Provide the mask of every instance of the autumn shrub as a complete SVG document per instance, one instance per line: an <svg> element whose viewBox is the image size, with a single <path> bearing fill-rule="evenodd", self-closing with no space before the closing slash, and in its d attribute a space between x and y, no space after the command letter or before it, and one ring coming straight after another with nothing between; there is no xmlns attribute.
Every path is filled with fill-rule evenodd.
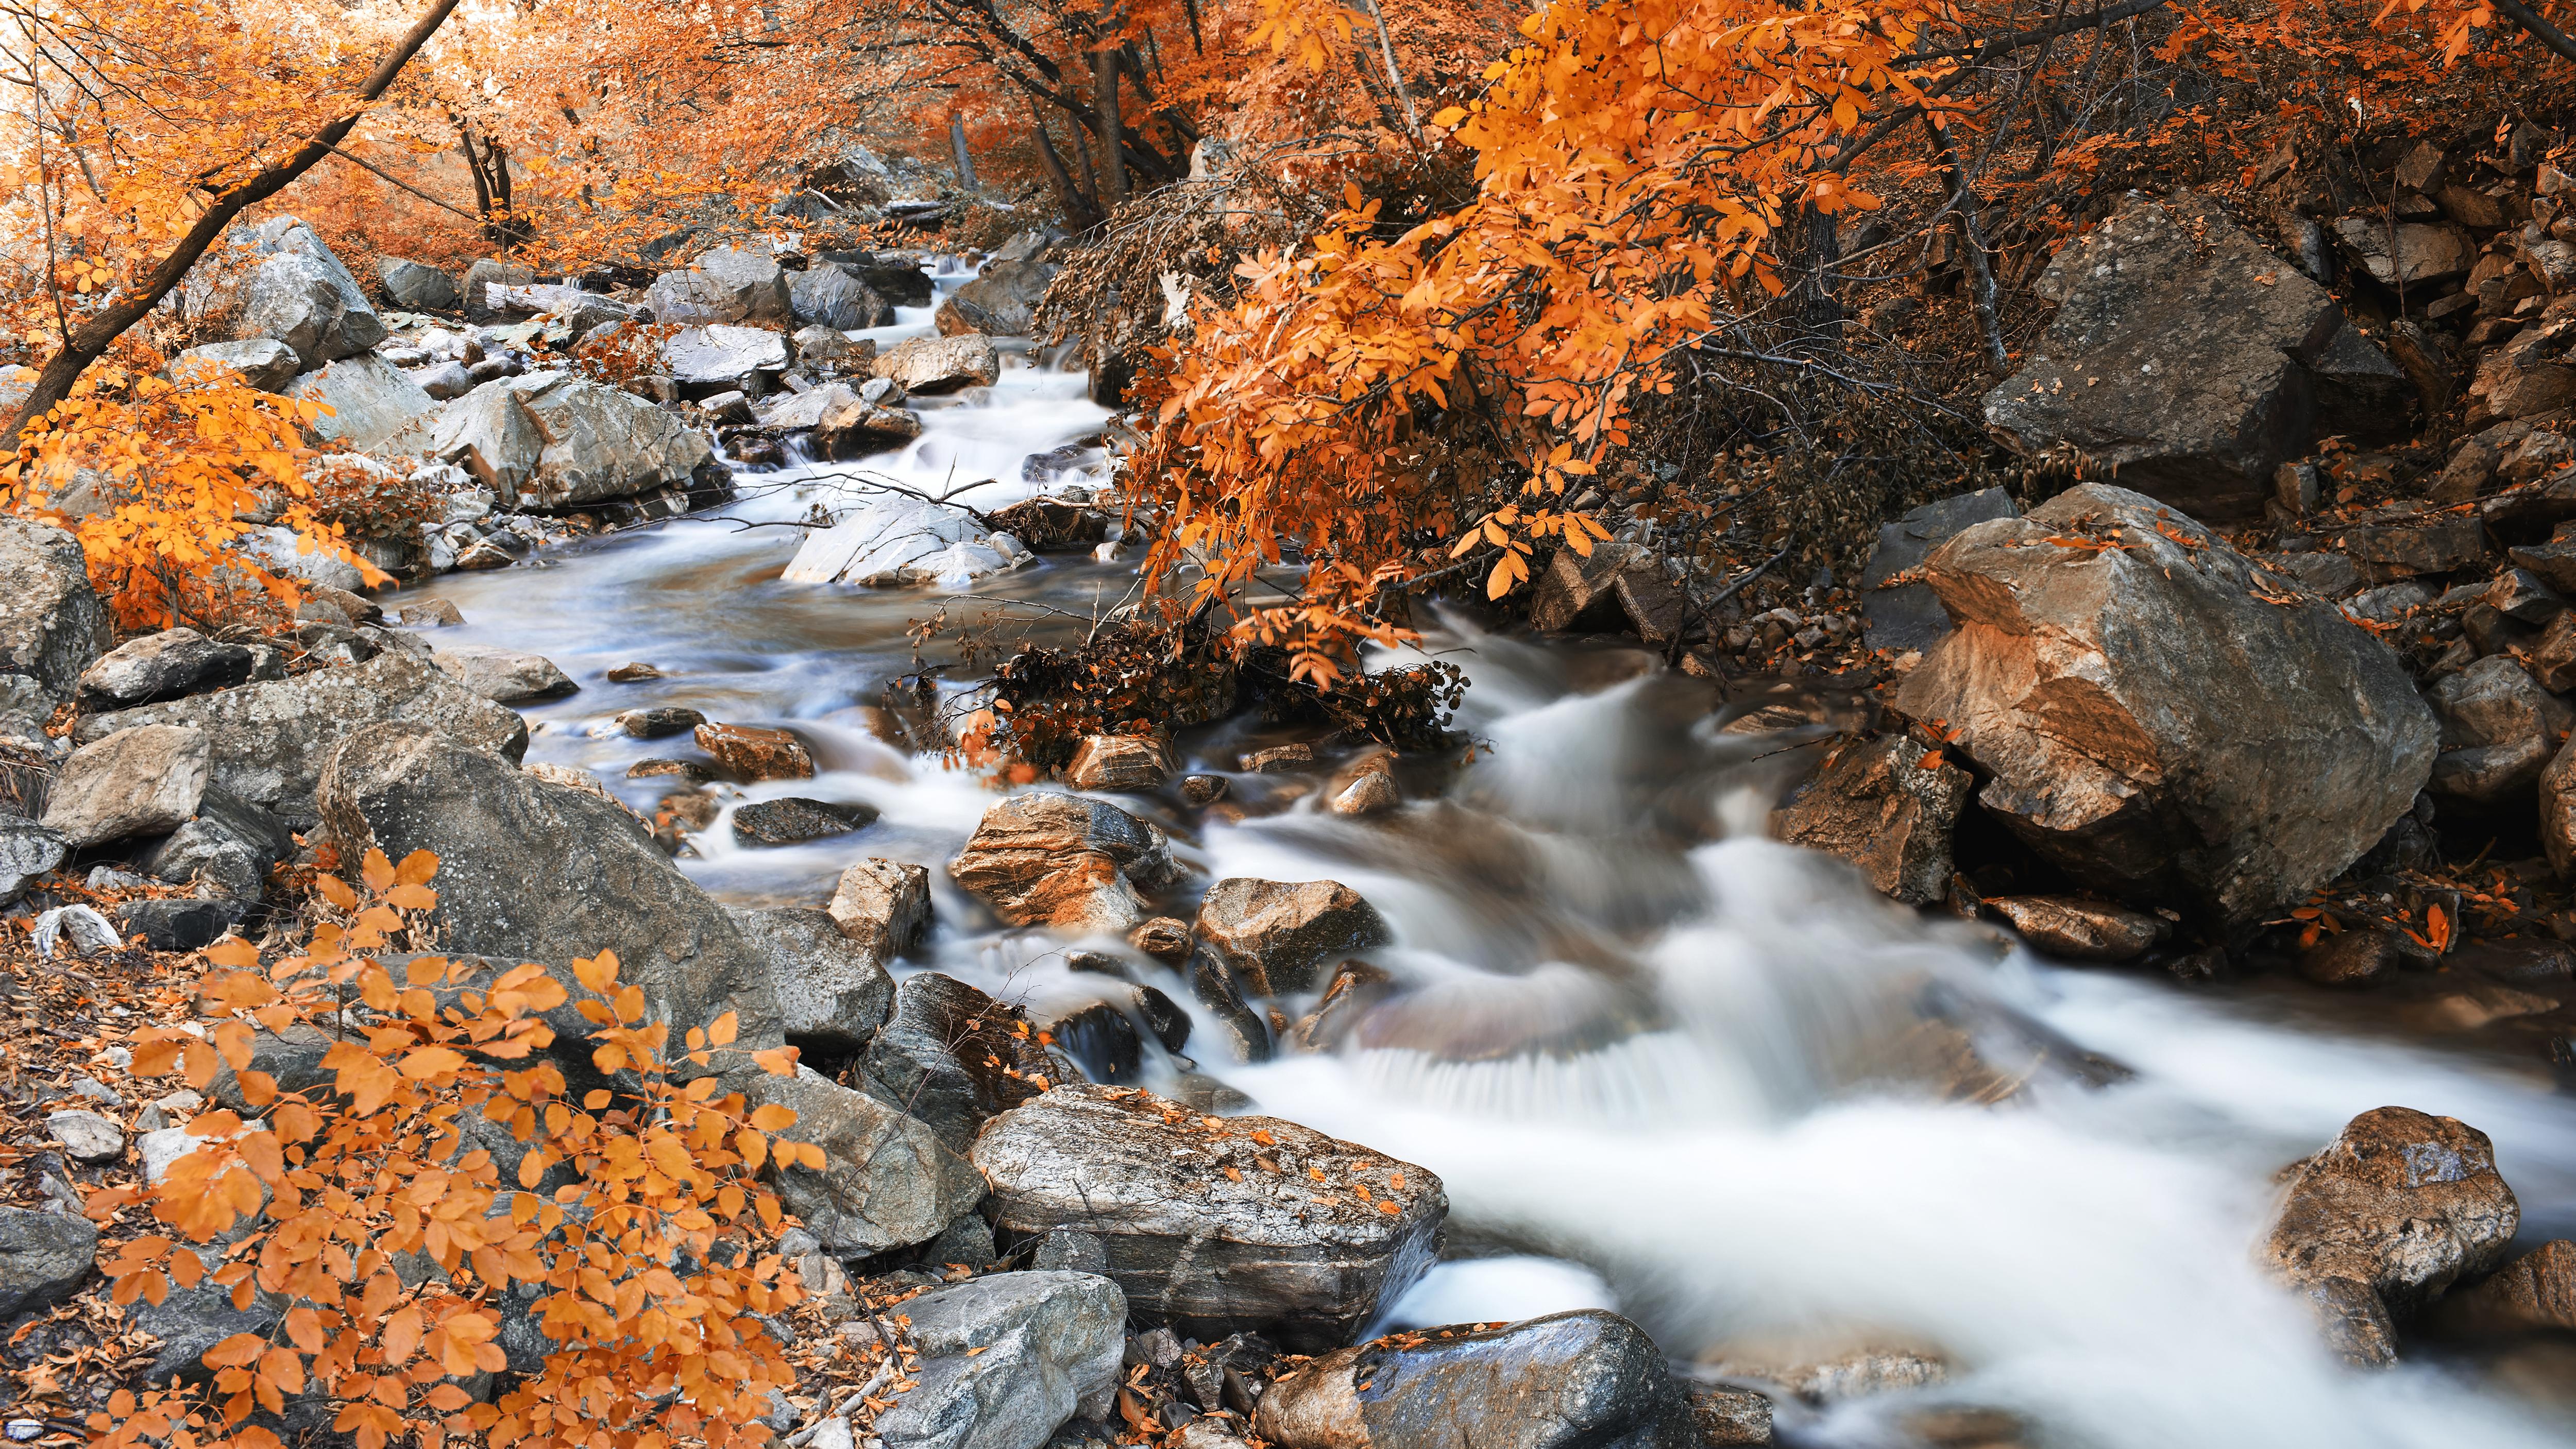
<svg viewBox="0 0 2576 1449"><path fill-rule="evenodd" d="M91 1198L95 1219L141 1209L163 1229L127 1242L104 1264L117 1304L160 1303L175 1290L226 1294L238 1310L268 1304L267 1326L231 1335L203 1354L206 1381L118 1395L90 1424L97 1449L278 1448L276 1424L294 1400L319 1401L361 1449L402 1440L619 1449L763 1444L769 1393L794 1377L756 1316L796 1303L802 1290L762 1242L782 1222L778 1201L754 1176L771 1159L822 1165L819 1148L772 1139L794 1114L722 1088L736 1023L730 1014L688 1034L676 1053L611 953L571 964L578 992L536 964L478 976L478 964L385 954L417 933L438 862L424 851L396 865L370 850L358 889L323 877L321 918L304 950L267 961L238 938L211 947L203 990L214 1029L158 1028L134 1039L135 1074L181 1076L202 1091L227 1067L257 1121L218 1108L187 1125L195 1146L155 1185L112 1188ZM254 1065L254 1032L329 1031L328 1085L290 1093ZM590 1064L609 1085L569 1098L548 1018L570 1007L586 1025ZM499 1340L508 1311L526 1311L551 1345L540 1366L514 1375ZM755 1056L764 1071L792 1071L784 1049Z"/></svg>

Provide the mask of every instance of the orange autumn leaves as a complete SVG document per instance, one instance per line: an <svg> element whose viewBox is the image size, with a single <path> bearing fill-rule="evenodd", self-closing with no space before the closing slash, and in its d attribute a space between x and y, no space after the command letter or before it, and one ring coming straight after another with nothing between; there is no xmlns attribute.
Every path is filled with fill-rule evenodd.
<svg viewBox="0 0 2576 1449"><path fill-rule="evenodd" d="M177 1074L204 1090L226 1069L255 1119L211 1109L189 1123L194 1146L158 1184L94 1196L93 1217L140 1205L169 1230L128 1242L105 1266L117 1303L161 1302L174 1290L225 1292L237 1308L283 1303L274 1329L229 1336L205 1354L209 1385L119 1396L91 1425L97 1445L279 1445L270 1420L293 1395L322 1394L334 1407L333 1429L368 1449L407 1438L608 1449L655 1449L687 1438L717 1445L764 1443L768 1392L794 1378L755 1317L796 1303L802 1290L758 1240L782 1221L778 1202L753 1176L770 1159L821 1166L818 1147L775 1139L794 1113L720 1092L716 1056L734 1040L733 1017L688 1032L677 1060L612 954L574 964L576 992L534 964L485 978L477 962L378 959L434 901L435 858L420 852L397 866L370 851L360 891L324 878L325 914L307 951L263 965L253 946L231 939L208 951L215 1030L154 1029L136 1039L137 1075ZM255 1033L320 1029L336 1037L319 1064L329 1086L290 1093L257 1067ZM504 1303L525 1302L545 1340L543 1364L502 1394L478 1398L458 1381L511 1366L500 1344ZM591 1066L611 1085L568 1098L563 1070L544 1054L567 1010L586 1027ZM793 1071L790 1053L757 1053L764 1070Z"/></svg>

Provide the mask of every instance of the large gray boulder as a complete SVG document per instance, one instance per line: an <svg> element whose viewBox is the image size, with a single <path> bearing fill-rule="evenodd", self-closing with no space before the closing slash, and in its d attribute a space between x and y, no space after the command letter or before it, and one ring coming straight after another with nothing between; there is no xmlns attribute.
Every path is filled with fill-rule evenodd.
<svg viewBox="0 0 2576 1449"><path fill-rule="evenodd" d="M888 1449L1039 1449L1074 1416L1107 1419L1123 1364L1126 1304L1117 1286L1105 1278L1080 1272L1030 1271L989 1276L912 1298L901 1305L922 1358L911 1387L873 1421L873 1435Z"/></svg>
<svg viewBox="0 0 2576 1449"><path fill-rule="evenodd" d="M786 336L777 330L757 326L709 324L684 328L666 339L662 348L664 369L679 385L685 397L702 398L726 391L761 392L790 365Z"/></svg>
<svg viewBox="0 0 2576 1449"><path fill-rule="evenodd" d="M1211 1341L1235 1331L1258 1330L1296 1351L1315 1352L1345 1344L1435 1262L1448 1203L1440 1179L1424 1170L1277 1118L1239 1117L1210 1125L1200 1115L1136 1089L1075 1085L1056 1088L988 1123L970 1153L992 1192L988 1210L997 1234L1038 1238L1061 1227L1097 1235L1133 1316Z"/></svg>
<svg viewBox="0 0 2576 1449"><path fill-rule="evenodd" d="M111 639L107 610L90 583L81 545L73 535L57 526L15 516L0 515L0 733L36 734L55 707L72 696L84 671L108 649Z"/></svg>
<svg viewBox="0 0 2576 1449"><path fill-rule="evenodd" d="M237 685L248 680L254 663L252 652L244 646L210 640L196 630L182 626L135 638L101 656L79 677L78 700L86 710L122 709Z"/></svg>
<svg viewBox="0 0 2576 1449"><path fill-rule="evenodd" d="M206 279L191 289L203 315L218 320L227 341L270 337L293 349L303 371L371 349L388 335L354 276L318 237L296 218L284 215L231 236L222 255L206 268Z"/></svg>
<svg viewBox="0 0 2576 1449"><path fill-rule="evenodd" d="M2331 606L2266 575L2202 526L2130 490L2084 484L2019 518L1979 523L1932 553L1923 573L1955 626L1905 679L1895 704L1912 719L1946 721L1986 782L1976 798L1987 811L2081 884L2147 905L2179 905L2223 925L2244 924L2330 880L2406 813L2431 773L2439 731L2394 654Z"/></svg>
<svg viewBox="0 0 2576 1449"><path fill-rule="evenodd" d="M411 310L446 311L454 309L461 300L456 281L442 269L425 263L387 255L379 255L373 264L386 294L397 306Z"/></svg>
<svg viewBox="0 0 2576 1449"><path fill-rule="evenodd" d="M737 928L765 963L787 1037L824 1044L846 1053L864 1050L887 1020L895 995L895 984L874 949L842 932L834 917L823 909L791 908L727 909Z"/></svg>
<svg viewBox="0 0 2576 1449"><path fill-rule="evenodd" d="M1000 355L989 337L976 334L909 339L880 354L873 365L874 377L893 379L909 393L932 394L951 392L974 386L992 386L998 379Z"/></svg>
<svg viewBox="0 0 2576 1449"><path fill-rule="evenodd" d="M784 1040L766 966L723 909L678 871L636 817L613 802L551 784L518 770L514 762L423 725L390 720L348 732L331 752L316 795L319 816L347 860L373 845L397 862L416 850L433 850L442 863L433 886L440 898L429 919L443 949L454 953L562 965L612 949L622 963L620 981L642 988L651 1018L672 1024L674 1037L731 1011L738 1017L737 1053L777 1047Z"/></svg>
<svg viewBox="0 0 2576 1449"><path fill-rule="evenodd" d="M791 1077L760 1075L747 1079L747 1091L756 1102L781 1104L798 1113L796 1122L779 1135L821 1147L826 1159L823 1169L798 1166L773 1171L782 1202L827 1249L837 1254L868 1255L930 1241L983 1197L983 1184L974 1170L923 1123L865 1094L842 1086L802 1066Z"/></svg>
<svg viewBox="0 0 2576 1449"><path fill-rule="evenodd" d="M247 385L264 391L282 392L297 375L300 361L293 349L275 339L262 337L230 342L211 343L185 349L174 359L170 371L174 380L183 382L206 381L226 371L238 373Z"/></svg>
<svg viewBox="0 0 2576 1449"><path fill-rule="evenodd" d="M383 721L420 724L460 743L516 763L527 747L527 725L516 713L469 692L425 661L391 650L363 663L85 718L74 736L84 744L139 725L187 725L205 731L212 783L300 828L316 821L314 796L327 756L350 734Z"/></svg>
<svg viewBox="0 0 2576 1449"><path fill-rule="evenodd" d="M88 1220L63 1214L0 1206L0 1322L10 1321L22 1312L45 1308L62 1300L79 1287L94 1266L98 1231Z"/></svg>
<svg viewBox="0 0 2576 1449"><path fill-rule="evenodd" d="M2347 1358L2380 1365L2394 1359L2392 1323L2409 1317L2454 1284L2500 1267L2520 1222L2519 1204L2495 1167L2492 1144L2485 1134L2456 1120L2398 1107L2382 1107L2356 1117L2319 1153L2295 1165L2264 1252L2276 1274L2310 1294L2327 1320L2330 1337Z"/></svg>
<svg viewBox="0 0 2576 1449"><path fill-rule="evenodd" d="M893 306L866 284L856 273L833 262L819 261L787 276L792 319L800 325L818 325L841 332L889 325L896 321Z"/></svg>
<svg viewBox="0 0 2576 1449"><path fill-rule="evenodd" d="M1022 1013L967 984L939 972L923 972L905 979L895 991L891 1012L867 1050L859 1085L873 1096L927 1124L953 1151L966 1152L987 1120L1036 1097L1066 1074L1046 1051Z"/></svg>
<svg viewBox="0 0 2576 1449"><path fill-rule="evenodd" d="M983 334L998 336L1027 336L1033 329L1035 312L1059 268L1049 260L1050 244L1042 234L1030 231L1013 240L987 261L973 280L958 288L938 309L934 318L942 335Z"/></svg>
<svg viewBox="0 0 2576 1449"><path fill-rule="evenodd" d="M780 327L791 319L787 275L772 256L735 248L721 248L702 254L688 271L662 273L648 289L648 302L657 323L685 325L746 323Z"/></svg>
<svg viewBox="0 0 2576 1449"><path fill-rule="evenodd" d="M1653 1340L1628 1319L1604 1310L1560 1313L1496 1329L1448 1328L1336 1351L1290 1371L1263 1393L1254 1424L1262 1438L1280 1449L1326 1449L1471 1444L1480 1449L1700 1449L1688 1402Z"/></svg>
<svg viewBox="0 0 2576 1449"><path fill-rule="evenodd" d="M665 487L687 488L714 460L707 439L652 403L627 392L559 371L543 371L487 382L382 443L380 452L419 454L424 460L457 464L497 495L504 507L558 509L630 497Z"/></svg>
<svg viewBox="0 0 2576 1449"><path fill-rule="evenodd" d="M1159 828L1105 802L1058 792L1043 791L1014 795L989 808L963 850L947 867L954 882L1013 926L1045 925L1123 935L1149 917L1137 891L1156 891L1175 885L1182 875Z"/></svg>
<svg viewBox="0 0 2576 1449"><path fill-rule="evenodd" d="M143 725L114 732L77 749L64 763L49 792L42 823L76 848L170 832L193 817L210 775L209 739L203 730L183 725Z"/></svg>
<svg viewBox="0 0 2576 1449"><path fill-rule="evenodd" d="M357 449L373 449L437 404L411 377L372 351L336 360L300 376L282 391L325 405L332 411L313 420L310 431L322 441L340 442Z"/></svg>
<svg viewBox="0 0 2576 1449"><path fill-rule="evenodd" d="M2031 456L2072 451L2089 463L2088 471L2206 518L2239 518L2258 512L2280 462L2305 455L2317 433L2360 430L2319 422L2401 422L2408 386L2401 370L2350 327L2334 298L2202 197L2187 192L2160 199L2133 194L2099 227L2069 245L2044 273L2035 290L2062 305L2022 369L1985 396L1989 429L2016 450Z"/></svg>

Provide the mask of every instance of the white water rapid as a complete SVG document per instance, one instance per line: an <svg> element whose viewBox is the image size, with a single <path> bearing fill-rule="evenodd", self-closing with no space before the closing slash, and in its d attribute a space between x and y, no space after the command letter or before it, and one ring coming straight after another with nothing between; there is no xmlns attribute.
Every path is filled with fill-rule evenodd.
<svg viewBox="0 0 2576 1449"><path fill-rule="evenodd" d="M1120 800L1175 830L1177 851L1203 875L1342 880L1379 906L1399 940L1375 958L1400 985L1343 1052L1241 1066L1197 1034L1198 1066L1280 1114L1434 1169L1448 1185L1454 1254L1394 1310L1401 1323L1510 1320L1570 1307L1615 1306L1649 1328L1679 1364L1779 1345L1873 1343L1935 1351L1955 1366L1949 1381L1782 1421L1792 1443L1899 1445L1898 1415L1932 1404L1988 1405L2022 1414L2048 1443L2120 1449L2355 1449L2569 1444L2571 1429L2436 1354L2379 1375L2343 1368L2324 1350L2305 1308L2255 1268L2279 1167L2323 1144L2353 1114L2390 1103L2457 1117L2491 1134L2532 1243L2576 1230L2576 1111L2527 1067L2329 1029L2251 999L2132 972L2062 969L1998 949L1984 932L1893 910L1824 860L1758 838L1778 762L1712 729L1702 688L1618 656L1570 654L1452 622L1428 644L1473 679L1459 725L1484 743L1442 796L1356 822L1300 805L1235 825L1195 826L1168 801ZM819 905L841 865L866 854L930 863L940 924L918 963L1039 1004L1083 992L1056 939L999 930L941 871L994 796L981 782L881 743L866 715L910 657L904 626L939 606L933 593L784 585L777 577L801 533L784 526L830 495L807 471L752 476L727 521L685 520L492 574L434 580L469 622L433 637L542 652L583 683L580 694L532 709L534 758L587 766L648 810L666 780L625 781L628 764L682 743L631 741L605 723L619 709L680 703L741 724L791 723L817 745L823 777L741 792L868 801L884 813L865 833L793 848L741 850L720 820L681 867L728 900ZM966 501L990 509L1023 496L1022 459L1098 433L1107 414L1082 399L1082 378L1013 358L998 386L927 408L922 438L864 466L933 493L990 476ZM978 590L1087 614L1133 582L1126 568L1058 558ZM1195 769L1224 771L1258 734L1225 724L1183 738ZM671 677L622 687L601 676L634 659ZM909 310L884 341L927 330L928 313ZM1239 799L1277 779L1238 775Z"/></svg>

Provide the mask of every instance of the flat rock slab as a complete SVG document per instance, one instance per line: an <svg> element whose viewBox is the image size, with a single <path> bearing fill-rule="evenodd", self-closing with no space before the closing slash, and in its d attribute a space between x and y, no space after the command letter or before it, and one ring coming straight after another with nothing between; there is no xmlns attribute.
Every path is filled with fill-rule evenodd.
<svg viewBox="0 0 2576 1449"><path fill-rule="evenodd" d="M992 1120L970 1154L991 1189L990 1214L998 1234L1034 1239L1064 1227L1097 1235L1133 1315L1209 1341L1237 1331L1258 1330L1296 1351L1320 1351L1346 1342L1435 1262L1448 1203L1439 1178L1419 1168L1283 1120L1257 1117L1210 1119L1134 1088L1062 1086Z"/></svg>
<svg viewBox="0 0 2576 1449"><path fill-rule="evenodd" d="M1700 1442L1687 1400L1650 1336L1616 1313L1589 1310L1552 1315L1497 1329L1445 1328L1402 1334L1318 1357L1275 1382L1261 1399L1254 1424L1262 1438L1281 1449L1347 1449L1351 1446L1475 1445L1477 1449L1698 1449Z"/></svg>
<svg viewBox="0 0 2576 1449"><path fill-rule="evenodd" d="M207 732L182 725L140 725L116 731L78 749L64 763L49 792L43 824L75 848L174 831L193 816L210 778L210 747Z"/></svg>

